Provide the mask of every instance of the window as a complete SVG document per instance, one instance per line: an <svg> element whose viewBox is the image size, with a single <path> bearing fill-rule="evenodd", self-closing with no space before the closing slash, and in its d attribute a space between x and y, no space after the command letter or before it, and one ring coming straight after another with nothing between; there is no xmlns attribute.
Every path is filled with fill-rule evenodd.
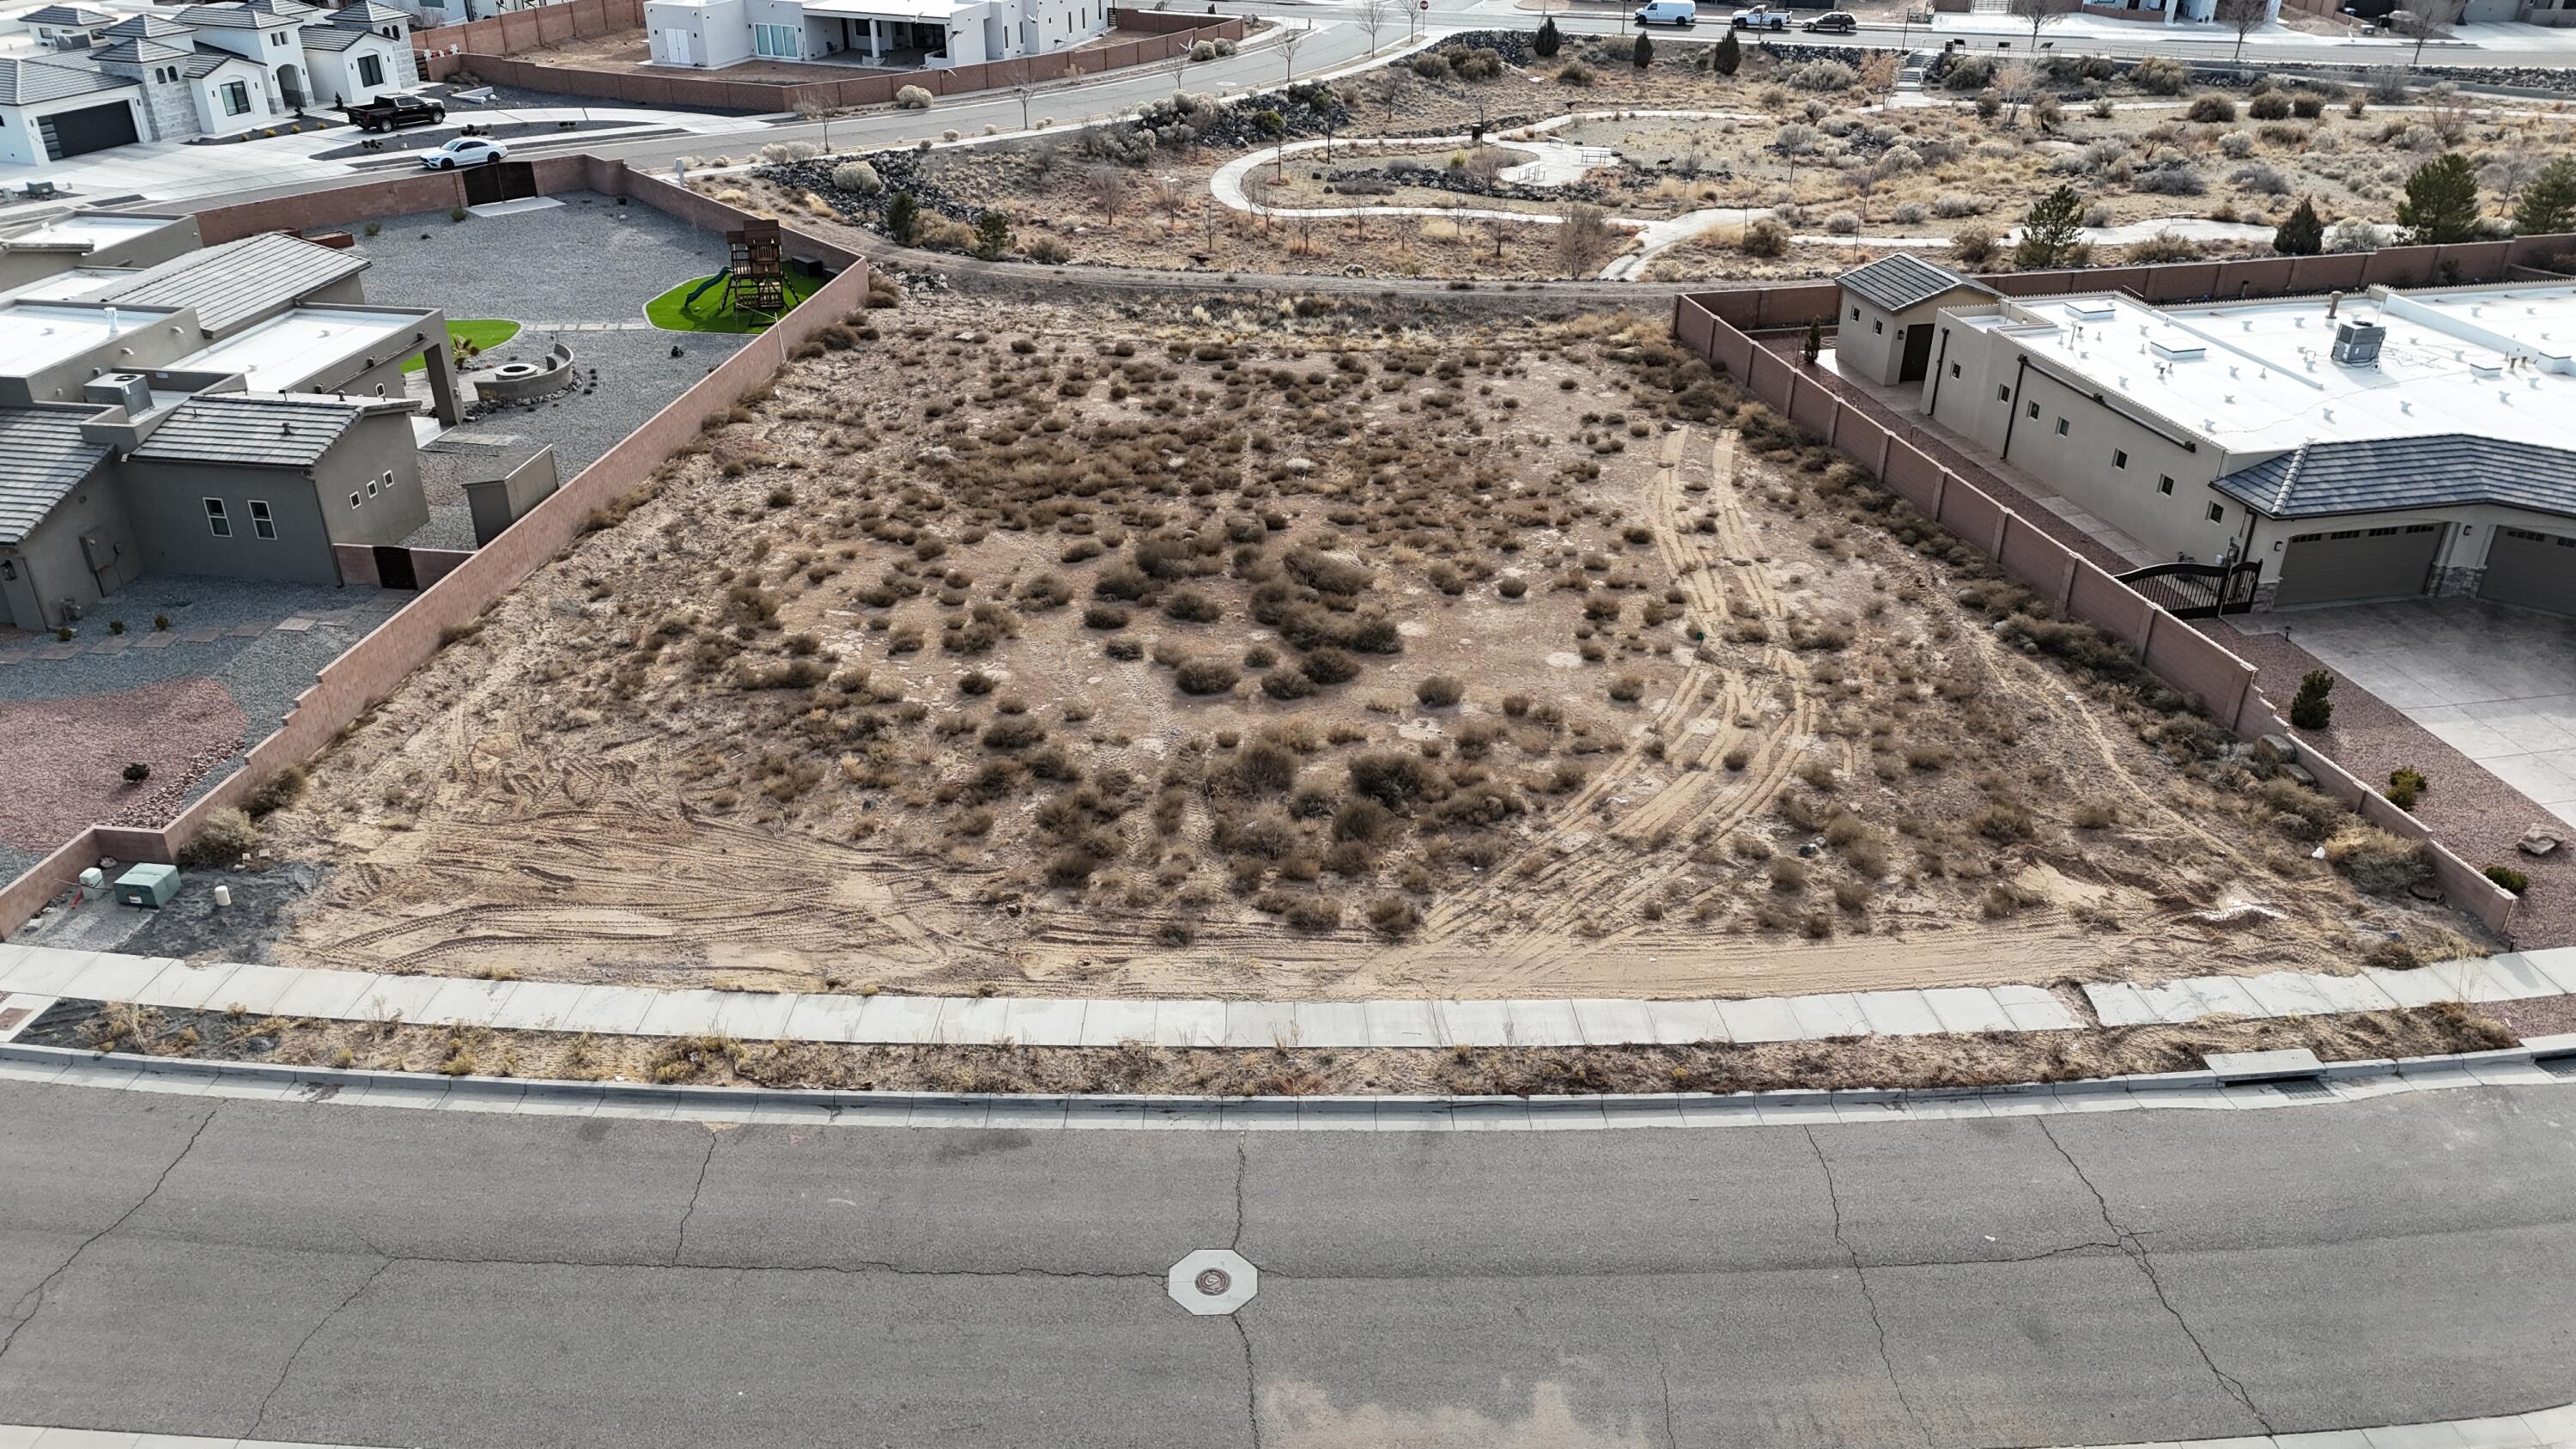
<svg viewBox="0 0 2576 1449"><path fill-rule="evenodd" d="M11 581L16 581L18 574L14 561L8 560L0 560L0 582Z"/></svg>
<svg viewBox="0 0 2576 1449"><path fill-rule="evenodd" d="M756 52L759 56L791 59L800 58L796 27L767 24L755 24L753 28Z"/></svg>
<svg viewBox="0 0 2576 1449"><path fill-rule="evenodd" d="M219 538L231 537L232 529L223 500L216 498L204 498L203 502L212 535Z"/></svg>
<svg viewBox="0 0 2576 1449"><path fill-rule="evenodd" d="M2057 436L2064 437L2069 435L2069 420L2063 416L2058 416L2055 421L2054 431Z"/></svg>
<svg viewBox="0 0 2576 1449"><path fill-rule="evenodd" d="M349 496L349 504L352 509L359 508L361 501L361 495L357 492L353 491Z"/></svg>
<svg viewBox="0 0 2576 1449"><path fill-rule="evenodd" d="M269 503L263 500L252 499L247 502L255 536L261 539L274 540L278 535Z"/></svg>
<svg viewBox="0 0 2576 1449"><path fill-rule="evenodd" d="M235 116L247 113L251 108L246 83L239 81L225 83L221 90L222 99L226 114Z"/></svg>
<svg viewBox="0 0 2576 1449"><path fill-rule="evenodd" d="M1873 321L1873 331L1874 335L1883 335L1884 331L1884 324L1883 320Z"/></svg>
<svg viewBox="0 0 2576 1449"><path fill-rule="evenodd" d="M267 39L269 45L273 47L285 45L286 37L283 32L270 33Z"/></svg>
<svg viewBox="0 0 2576 1449"><path fill-rule="evenodd" d="M2175 481L2171 475L2160 475L2159 484L2159 494L2170 495L2174 492Z"/></svg>
<svg viewBox="0 0 2576 1449"><path fill-rule="evenodd" d="M1859 309L1855 306L1851 312L1851 320L1857 322L1861 317Z"/></svg>
<svg viewBox="0 0 2576 1449"><path fill-rule="evenodd" d="M373 54L363 54L358 59L358 76L361 84L371 87L383 85L384 75L381 58Z"/></svg>
<svg viewBox="0 0 2576 1449"><path fill-rule="evenodd" d="M2212 523L2222 522L2224 517L2224 509L2222 505L2215 503L2208 505L2207 516L2208 521Z"/></svg>
<svg viewBox="0 0 2576 1449"><path fill-rule="evenodd" d="M1954 379L1959 379L1962 375L1962 371L1961 364L1953 362L1949 366L1949 370L1950 376Z"/></svg>
<svg viewBox="0 0 2576 1449"><path fill-rule="evenodd" d="M2011 394L2009 386L1998 384L1997 389L1997 400L2009 402Z"/></svg>
<svg viewBox="0 0 2576 1449"><path fill-rule="evenodd" d="M2036 421L2040 416L2041 409L2039 404L2034 401L2027 404L2027 416L2029 420Z"/></svg>
<svg viewBox="0 0 2576 1449"><path fill-rule="evenodd" d="M376 496L378 492L378 485L376 481L370 479L365 486L365 495L371 498Z"/></svg>
<svg viewBox="0 0 2576 1449"><path fill-rule="evenodd" d="M2114 449L2113 465L2115 469L2125 470L2128 465L2128 455L2125 450Z"/></svg>

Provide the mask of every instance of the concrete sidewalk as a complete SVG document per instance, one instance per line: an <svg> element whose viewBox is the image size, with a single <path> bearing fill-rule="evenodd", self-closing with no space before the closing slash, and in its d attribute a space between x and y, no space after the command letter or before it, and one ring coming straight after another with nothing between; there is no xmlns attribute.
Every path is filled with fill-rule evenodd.
<svg viewBox="0 0 2576 1449"><path fill-rule="evenodd" d="M497 1029L865 1044L1108 1047L1134 1041L1169 1047L1552 1047L1791 1041L2078 1029L2096 1024L2044 988L2028 985L1673 1001L1611 999L1407 1000L1297 1002L772 994L374 974L0 945L0 1014L59 998L117 1001L177 1010L240 1010L261 1015L476 1025ZM2576 948L2459 961L2408 971L2197 978L2150 987L2098 982L2082 989L2102 1025L2179 1024L2219 1016L2266 1018L2400 1009L2448 1001L2482 1002L2576 993Z"/></svg>

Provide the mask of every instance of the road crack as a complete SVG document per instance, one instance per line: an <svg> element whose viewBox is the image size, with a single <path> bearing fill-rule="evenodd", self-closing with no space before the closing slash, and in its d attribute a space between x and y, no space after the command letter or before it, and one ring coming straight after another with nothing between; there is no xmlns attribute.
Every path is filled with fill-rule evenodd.
<svg viewBox="0 0 2576 1449"><path fill-rule="evenodd" d="M690 1200L682 1218L668 1265L674 1267L680 1266L680 1259L685 1246L686 1233L702 1194L710 1164L721 1135L710 1127L706 1154L702 1159Z"/></svg>
<svg viewBox="0 0 2576 1449"><path fill-rule="evenodd" d="M2034 1119L2047 1140L2095 1200L2104 1225L2112 1231L2120 1247L2138 1267L2162 1308L2173 1320L2220 1386L2242 1406L2265 1434L2275 1433L2273 1426L2254 1401L2243 1383L2220 1367L2190 1321L2170 1299L2142 1238L2115 1219L2106 1197L2055 1134L2045 1116Z"/></svg>
<svg viewBox="0 0 2576 1449"><path fill-rule="evenodd" d="M243 1437L247 1439L260 1439L273 1399L283 1389L308 1346L399 1260L384 1256L370 1273L327 1313L322 1316L298 1344L281 1369L279 1376L260 1401L252 1426Z"/></svg>
<svg viewBox="0 0 2576 1449"><path fill-rule="evenodd" d="M1245 1228L1245 1188L1248 1169L1248 1137L1239 1137L1234 1191L1235 1211L1235 1226L1228 1250L1239 1251Z"/></svg>
<svg viewBox="0 0 2576 1449"><path fill-rule="evenodd" d="M0 1359L5 1359L20 1331L40 1315L53 1285L79 1261L94 1244L116 1231L151 1202L180 1164L186 1160L222 1107L219 1101L208 1109L181 1149L161 1171L145 1194L109 1225L80 1242L66 1260L12 1304L11 1321L5 1334L0 1334Z"/></svg>
<svg viewBox="0 0 2576 1449"><path fill-rule="evenodd" d="M1855 1245L1846 1237L1836 1181L1831 1165L1811 1127L1803 1129L1824 1177L1832 1213L1833 1237L1842 1248L1855 1274L1875 1332L1878 1353L1882 1367L1916 1437L1928 1446L1933 1439L1904 1385L1891 1355L1887 1330L1866 1269Z"/></svg>
<svg viewBox="0 0 2576 1449"><path fill-rule="evenodd" d="M1255 1377L1254 1357L1247 1327L1239 1311L1228 1316L1237 1330L1243 1351L1245 1370L1247 1419L1252 1449L1262 1449L1263 1441L1259 1415L1257 1381Z"/></svg>

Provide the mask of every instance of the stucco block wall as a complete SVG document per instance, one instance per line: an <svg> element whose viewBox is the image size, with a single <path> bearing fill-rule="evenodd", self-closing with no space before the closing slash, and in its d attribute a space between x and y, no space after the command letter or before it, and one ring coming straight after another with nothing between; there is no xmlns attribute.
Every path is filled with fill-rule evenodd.
<svg viewBox="0 0 2576 1449"><path fill-rule="evenodd" d="M146 571L287 581L332 585L341 582L329 551L330 537L314 484L298 470L246 468L210 464L128 463L121 478ZM252 523L252 500L266 502L277 527L276 539L260 539ZM216 537L208 521L204 500L221 499L231 529L229 537Z"/></svg>
<svg viewBox="0 0 2576 1449"><path fill-rule="evenodd" d="M11 557L20 578L0 584L16 627L39 631L63 623L65 601L87 611L106 595L140 577L140 554L119 494L105 466L77 488L27 535ZM98 535L108 556L103 569L93 569L83 536Z"/></svg>
<svg viewBox="0 0 2576 1449"><path fill-rule="evenodd" d="M418 453L407 415L372 415L358 420L315 466L313 482L333 543L394 544L426 524L429 516L419 472Z"/></svg>

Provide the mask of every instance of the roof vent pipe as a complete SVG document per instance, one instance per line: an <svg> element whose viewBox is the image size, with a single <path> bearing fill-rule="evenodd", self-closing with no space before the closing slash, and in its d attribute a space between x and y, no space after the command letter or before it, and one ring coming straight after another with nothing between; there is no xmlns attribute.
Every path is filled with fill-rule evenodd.
<svg viewBox="0 0 2576 1449"><path fill-rule="evenodd" d="M2325 316L2330 320L2336 318L2343 292L2339 291L2330 292L2328 305Z"/></svg>

